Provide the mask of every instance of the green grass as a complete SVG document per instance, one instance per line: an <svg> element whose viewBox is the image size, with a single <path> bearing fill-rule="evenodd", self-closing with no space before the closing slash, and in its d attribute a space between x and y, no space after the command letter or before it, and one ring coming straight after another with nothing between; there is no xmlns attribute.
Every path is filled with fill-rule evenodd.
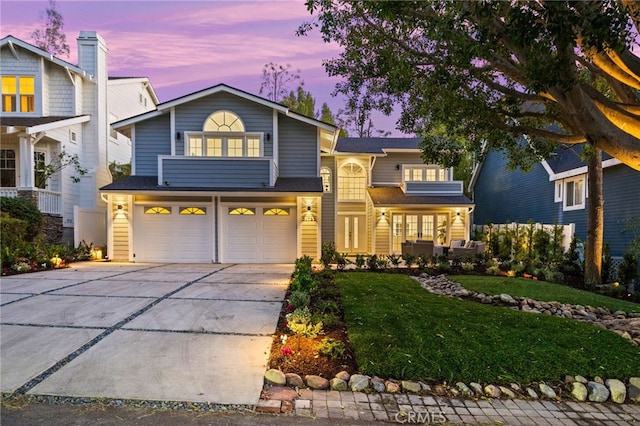
<svg viewBox="0 0 640 426"><path fill-rule="evenodd" d="M569 304L598 307L606 307L613 311L621 310L627 312L640 312L640 304L613 298L563 285L540 281L535 281L522 278L512 278L497 276L457 275L452 275L447 278L461 284L467 289L487 294L495 295L506 293L512 296L524 297L547 302L554 301Z"/></svg>
<svg viewBox="0 0 640 426"><path fill-rule="evenodd" d="M360 272L338 273L335 279L341 292L349 335L360 370L365 374L397 379L446 381L511 382L528 383L539 380L560 381L567 374L623 379L640 373L640 350L618 335L589 324L561 318L533 314L435 295L421 288L417 282L404 275Z"/></svg>

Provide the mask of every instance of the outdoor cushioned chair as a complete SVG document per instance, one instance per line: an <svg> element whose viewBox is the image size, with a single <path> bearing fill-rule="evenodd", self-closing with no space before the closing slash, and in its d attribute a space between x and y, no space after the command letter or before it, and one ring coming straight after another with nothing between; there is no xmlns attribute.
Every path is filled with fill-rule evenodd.
<svg viewBox="0 0 640 426"><path fill-rule="evenodd" d="M416 241L407 241L402 243L402 255L409 254L417 257L420 256L426 256L430 257L434 255L434 245L433 241L418 240Z"/></svg>
<svg viewBox="0 0 640 426"><path fill-rule="evenodd" d="M486 248L486 244L482 242L478 241L467 241L464 245L460 246L460 245L453 246L453 240L452 242L452 246L448 254L455 256L472 257L478 254L484 253Z"/></svg>

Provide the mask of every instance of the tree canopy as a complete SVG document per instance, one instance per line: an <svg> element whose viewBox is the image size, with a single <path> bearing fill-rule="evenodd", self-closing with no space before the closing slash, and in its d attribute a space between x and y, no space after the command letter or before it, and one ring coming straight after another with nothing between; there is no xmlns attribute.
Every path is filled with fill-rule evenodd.
<svg viewBox="0 0 640 426"><path fill-rule="evenodd" d="M324 63L329 75L346 78L336 89L346 95L362 89L376 102L376 107L388 113L390 105L401 105L402 111L398 129L426 137L423 147L425 159L448 166L458 163L468 149L480 154L487 147L506 152L511 166L526 168L550 154L560 144L588 143L607 152L636 170L640 170L640 58L633 52L640 22L640 5L630 0L578 1L377 1L307 0L307 8L318 19L301 25L299 32L303 34L318 26L325 41L336 42L344 48L343 54ZM437 130L445 127L448 137L442 137Z"/></svg>

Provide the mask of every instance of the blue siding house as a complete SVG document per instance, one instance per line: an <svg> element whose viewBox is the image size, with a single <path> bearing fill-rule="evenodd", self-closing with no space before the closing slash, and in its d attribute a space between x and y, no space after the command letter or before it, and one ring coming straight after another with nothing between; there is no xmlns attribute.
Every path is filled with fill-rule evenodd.
<svg viewBox="0 0 640 426"><path fill-rule="evenodd" d="M582 146L566 147L561 146L555 152L553 157L534 166L528 174L519 170L511 171L507 170L505 157L499 152L489 152L484 161L476 168L471 183L471 187L476 207L474 214L474 223L478 225L514 222L525 223L530 220L543 223L574 224L577 237L586 241L587 225L587 165L580 157ZM604 230L604 241L610 244L611 256L621 257L631 243L632 235L624 230L630 218L640 217L640 172L633 170L616 159L604 154L603 160Z"/></svg>
<svg viewBox="0 0 640 426"><path fill-rule="evenodd" d="M421 163L420 139L368 138L337 139L338 129L334 126L290 111L287 107L222 84L157 105L155 110L114 123L112 127L131 136L133 152L132 176L102 187L102 195L108 202L109 255L112 259L139 262L230 262L263 263L292 262L303 254L319 259L322 242L334 242L340 252L352 255L401 253L402 243L408 240L429 240L445 246L453 239L469 240L472 203L463 193L462 182L453 180L452 170Z"/></svg>

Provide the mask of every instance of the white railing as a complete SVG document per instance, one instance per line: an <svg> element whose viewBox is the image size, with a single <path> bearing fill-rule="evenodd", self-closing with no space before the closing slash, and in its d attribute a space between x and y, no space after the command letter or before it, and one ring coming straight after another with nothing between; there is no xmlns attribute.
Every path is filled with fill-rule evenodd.
<svg viewBox="0 0 640 426"><path fill-rule="evenodd" d="M62 214L62 204L61 193L46 190L42 189L37 189L38 197L38 207L42 213L55 214Z"/></svg>
<svg viewBox="0 0 640 426"><path fill-rule="evenodd" d="M0 196L2 197L15 198L18 196L18 192L17 188L14 188L0 187Z"/></svg>
<svg viewBox="0 0 640 426"><path fill-rule="evenodd" d="M42 189L24 190L26 191L32 191L37 194L38 208L42 213L53 214L62 214L62 200L61 193ZM12 198L18 197L18 188L1 187L0 190L0 196Z"/></svg>

